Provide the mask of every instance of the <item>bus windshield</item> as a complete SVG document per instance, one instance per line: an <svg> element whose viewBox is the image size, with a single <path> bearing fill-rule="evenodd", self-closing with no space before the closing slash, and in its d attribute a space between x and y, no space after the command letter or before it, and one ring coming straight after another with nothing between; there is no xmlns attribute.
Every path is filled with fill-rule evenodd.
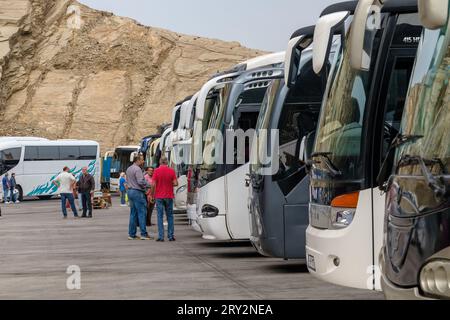
<svg viewBox="0 0 450 320"><path fill-rule="evenodd" d="M255 128L261 105L267 89L271 80L262 81L266 86L258 86L246 90L244 85L236 96L231 94L234 85L243 85L231 83L227 84L221 89L216 103L212 111L209 121L207 138L205 139L209 143L205 146L204 153L205 164L203 164L202 169L214 174L209 177L219 178L224 172L217 172L217 165L226 163L230 171L249 161L250 147L250 142L246 138L244 149L238 151L237 141L234 141L234 159L228 159L230 155L225 156L223 152L225 143L229 143L232 141L224 141L227 136L225 132L225 115L229 112L228 108L233 108L232 126L234 130L242 129L246 133ZM221 144L220 144L215 135L220 135L223 139ZM239 154L243 151L245 154Z"/></svg>
<svg viewBox="0 0 450 320"><path fill-rule="evenodd" d="M120 178L119 177L121 172L125 172L127 169L131 164L130 158L132 153L137 151L137 149L116 149L113 158L111 166L111 178L116 179Z"/></svg>
<svg viewBox="0 0 450 320"><path fill-rule="evenodd" d="M432 164L433 174L448 174L450 167L450 96L449 87L450 69L449 65L450 59L450 33L448 23L442 30L425 30L418 52L417 59L411 79L401 127L401 133L403 137L418 137L399 147L397 151L395 163L398 165L405 156L422 158L427 165ZM420 175L422 171L419 165L399 166L398 173L404 175Z"/></svg>
<svg viewBox="0 0 450 320"><path fill-rule="evenodd" d="M358 179L362 178L363 172L363 160L361 156L361 150L364 115L371 76L370 72L356 70L351 68L349 54L349 50L342 51L338 52L335 70L331 77L330 85L324 97L314 150L315 154L324 154L330 159L332 164L341 172L342 178L349 179ZM349 48L349 37L347 36L345 48Z"/></svg>
<svg viewBox="0 0 450 320"><path fill-rule="evenodd" d="M256 139L252 147L252 159L250 167L250 172L253 174L257 174L261 172L263 168L269 167L272 163L266 163L260 159L260 156L266 155L269 147L268 143L269 139L269 131L271 123L271 117L274 111L276 104L277 98L280 93L284 83L281 79L274 79L268 88L262 103L256 127Z"/></svg>
<svg viewBox="0 0 450 320"><path fill-rule="evenodd" d="M294 172L305 163L304 153L307 142L307 138L315 129L318 116L318 111L323 95L323 87L321 77L316 75L313 70L311 50L302 54L298 77L294 87L288 90L284 85L284 79L276 79L268 89L262 106L260 115L257 126L257 135L258 151L253 158L251 169L253 173L262 173L262 169L273 165L267 161L259 158L273 153L272 158L278 153L280 167L277 175L274 179L281 179L289 175ZM279 138L279 150L269 150L274 147L269 145L269 137L272 145L274 139ZM272 128L277 130L278 136L273 138L270 133ZM277 111L280 111L279 120L276 117ZM263 170L267 172L277 173L270 170ZM311 135L310 139L315 137Z"/></svg>
<svg viewBox="0 0 450 320"><path fill-rule="evenodd" d="M0 176L4 174L15 167L15 166L19 164L22 151L22 148L18 147L19 148L13 148L5 149L0 151Z"/></svg>
<svg viewBox="0 0 450 320"><path fill-rule="evenodd" d="M210 101L209 106L208 119L204 119L204 134L206 131L206 136L203 143L204 147L204 160L201 169L208 171L213 171L217 164L216 162L221 160L216 159L221 155L222 149L219 148L221 147L217 142L215 134L223 131L225 112L226 112L225 103L233 84L228 83L218 92L215 99Z"/></svg>
<svg viewBox="0 0 450 320"><path fill-rule="evenodd" d="M209 93L207 98L205 102L204 111L204 116L202 120L194 120L192 133L193 139L191 146L190 159L191 164L199 165L203 163L203 155L202 150L204 149L205 143L204 134L207 130L209 125L209 120L217 102L219 89L212 89ZM195 115L196 110L193 110L193 114ZM195 109L198 107L196 105Z"/></svg>

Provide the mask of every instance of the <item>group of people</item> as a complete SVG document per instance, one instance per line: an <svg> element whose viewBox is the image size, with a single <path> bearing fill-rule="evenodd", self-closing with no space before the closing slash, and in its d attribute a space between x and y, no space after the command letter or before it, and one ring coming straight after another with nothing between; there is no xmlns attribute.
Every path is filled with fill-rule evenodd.
<svg viewBox="0 0 450 320"><path fill-rule="evenodd" d="M6 173L3 178L2 180L3 194L3 202L7 204L11 204L14 203L18 204L20 202L17 198L17 193L16 188L17 184L16 182L15 173L11 173L11 177L10 178L8 173Z"/></svg>
<svg viewBox="0 0 450 320"><path fill-rule="evenodd" d="M82 173L78 180L77 180L68 167L64 167L63 172L58 175L52 182L58 189L61 199L61 206L64 220L67 218L67 204L68 202L75 218L79 218L78 212L75 203L75 194L78 193L78 197L81 197L82 207L82 214L81 218L92 218L92 210L93 212L92 200L95 188L95 181L92 175L88 171L87 167L82 168Z"/></svg>
<svg viewBox="0 0 450 320"><path fill-rule="evenodd" d="M151 221L152 213L155 207L157 208L158 236L156 241L161 242L165 241L164 218L164 212L166 213L168 225L168 241L175 241L174 230L173 205L174 193L172 189L178 185L178 180L175 172L172 168L168 167L168 160L164 156L160 160L160 166L156 169L150 167L143 169L144 161L143 156L139 155L134 158L133 165L127 169L126 175L122 174L120 186L122 206L125 204L125 195L127 195L130 207L129 234L128 240L134 240L138 239L145 240L152 240L147 231L147 227L152 225ZM138 225L140 230L140 237L136 236Z"/></svg>

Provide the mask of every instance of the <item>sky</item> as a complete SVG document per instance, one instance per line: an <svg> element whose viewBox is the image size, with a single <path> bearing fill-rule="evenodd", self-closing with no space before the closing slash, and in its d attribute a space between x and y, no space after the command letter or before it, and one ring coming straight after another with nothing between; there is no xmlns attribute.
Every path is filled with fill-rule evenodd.
<svg viewBox="0 0 450 320"><path fill-rule="evenodd" d="M145 25L163 28L180 33L230 41L237 41L249 48L271 51L280 51L285 50L288 41L292 33L299 28L310 25L315 23L322 10L328 5L340 1L334 0L201 0L79 0L80 2L93 8L108 11L118 15L132 18Z"/></svg>

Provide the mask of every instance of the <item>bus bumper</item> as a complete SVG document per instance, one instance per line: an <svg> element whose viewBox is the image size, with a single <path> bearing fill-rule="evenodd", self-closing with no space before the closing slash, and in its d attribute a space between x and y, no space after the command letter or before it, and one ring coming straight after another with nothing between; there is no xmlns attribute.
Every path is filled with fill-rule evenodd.
<svg viewBox="0 0 450 320"><path fill-rule="evenodd" d="M226 219L225 215L220 215L212 218L200 216L198 220L200 226L203 234L203 238L207 240L220 240L224 241L229 240L233 240L228 233L226 223Z"/></svg>

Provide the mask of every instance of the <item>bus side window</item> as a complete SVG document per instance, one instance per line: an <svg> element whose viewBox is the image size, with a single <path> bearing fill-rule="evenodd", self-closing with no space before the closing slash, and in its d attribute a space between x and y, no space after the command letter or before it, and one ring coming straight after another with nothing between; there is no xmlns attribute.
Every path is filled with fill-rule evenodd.
<svg viewBox="0 0 450 320"><path fill-rule="evenodd" d="M385 158L392 142L399 132L407 91L414 61L413 58L398 57L396 60L392 70L387 91L387 95L385 107L382 149L381 160L382 162Z"/></svg>

